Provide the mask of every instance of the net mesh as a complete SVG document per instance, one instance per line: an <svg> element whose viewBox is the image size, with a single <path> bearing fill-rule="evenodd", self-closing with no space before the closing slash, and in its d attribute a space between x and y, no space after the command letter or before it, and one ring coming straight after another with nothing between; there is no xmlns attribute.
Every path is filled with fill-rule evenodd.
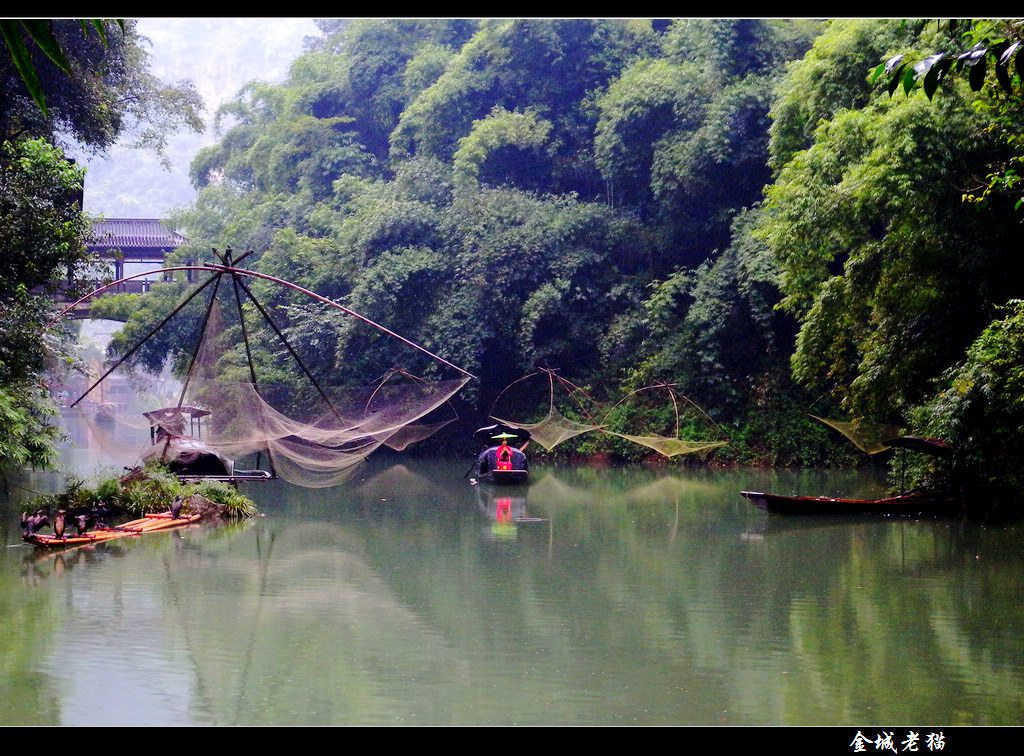
<svg viewBox="0 0 1024 756"><path fill-rule="evenodd" d="M275 475L293 484L316 488L336 485L346 480L361 461L383 445L398 451L427 438L453 420L454 410L442 408L471 379L468 374L432 381L419 380L401 370L394 370L372 385L363 387L326 386L310 378L304 385L256 382L251 361L249 380L225 380L238 375L235 335L239 328L227 329L216 300L212 300L199 344L181 392L175 397L140 394L129 404L117 407L111 422L95 422L109 445L124 439L117 451L122 460L133 447L135 460L158 457L173 465L177 456L198 454L199 448L224 461L229 474L237 467L234 461L254 456L258 467L265 463ZM150 444L140 451L137 434L129 439L122 427L148 428ZM102 393L103 380L89 395ZM95 397L82 397L98 407Z"/></svg>
<svg viewBox="0 0 1024 756"><path fill-rule="evenodd" d="M702 442L688 441L680 439L662 436L639 436L605 430L601 432L623 438L637 444L648 447L669 458L679 455L689 454L726 445L726 441Z"/></svg>
<svg viewBox="0 0 1024 756"><path fill-rule="evenodd" d="M114 370L97 383L97 379L105 373L102 362L97 356L89 356L85 361L88 367L88 376L77 375L67 378L68 399L74 396L79 397L75 406L62 408L62 413L65 429L73 448L80 452L88 451L98 465L120 468L137 464L141 450L150 442L150 424L143 413L174 402L182 384L167 375L158 376L125 369Z"/></svg>
<svg viewBox="0 0 1024 756"><path fill-rule="evenodd" d="M507 420L492 416L492 419L510 426L529 431L532 439L549 451L553 449L559 444L571 438L587 432L600 429L602 425L580 423L565 417L552 405L547 416L540 421L533 423L525 423Z"/></svg>
<svg viewBox="0 0 1024 756"><path fill-rule="evenodd" d="M891 448L882 442L897 437L904 431L900 426L872 422L864 420L842 421L809 415L813 418L833 428L850 440L858 448L869 455L881 452Z"/></svg>
<svg viewBox="0 0 1024 756"><path fill-rule="evenodd" d="M286 408L273 406L266 396L295 400L296 391L288 387L244 381L225 381L219 377L218 362L225 351L223 320L213 308L185 392L186 403L211 410L206 442L228 457L237 458L265 451L276 474L286 481L306 487L327 487L344 481L356 465L384 444L398 451L426 438L451 421L422 422L425 417L449 401L469 380L468 376L438 381L419 381L397 370L375 385L364 387L317 386L317 392L304 387L305 399Z"/></svg>
<svg viewBox="0 0 1024 756"><path fill-rule="evenodd" d="M689 454L726 445L727 441L692 441L679 438L679 397L668 384L660 384L632 392L614 404L595 401L583 390L557 374L554 370L542 369L537 375L547 375L549 386L549 407L547 415L538 422L524 422L505 419L492 415L493 419L512 427L529 431L532 439L549 451L564 441L588 432L595 431L618 437L651 449L667 457ZM616 409L637 401L636 397L644 396L648 404L653 404L649 400L651 389L662 389L667 390L675 426L675 434L671 436L648 433L632 434L621 431L611 430L610 426L616 423ZM575 410L593 422L581 422L568 418L556 407L556 386L564 392L567 401L571 401ZM692 406L696 413L706 418L705 414L686 400L686 406ZM603 418L598 422L592 420L597 417ZM523 381L531 375L510 385Z"/></svg>

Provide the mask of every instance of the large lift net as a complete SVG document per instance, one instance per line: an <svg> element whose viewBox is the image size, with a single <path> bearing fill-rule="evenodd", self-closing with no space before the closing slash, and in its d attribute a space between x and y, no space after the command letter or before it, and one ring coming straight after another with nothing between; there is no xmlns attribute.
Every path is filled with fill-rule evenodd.
<svg viewBox="0 0 1024 756"><path fill-rule="evenodd" d="M671 457L703 451L725 445L726 441L684 440L680 438L680 412L688 412L705 420L710 428L715 426L698 407L674 390L671 384L662 383L631 392L613 404L595 401L589 394L560 375L554 369L542 368L537 372L519 379L500 393L492 407L492 418L508 426L528 430L532 439L549 451L567 440L589 432L597 432L618 437L649 448L666 457ZM503 396L517 384L539 376L547 378L549 399L547 414L537 422L526 422L499 417L493 414ZM632 415L642 418L652 407L664 407L666 401L672 409L673 434L667 435L645 432L631 433L611 428L620 424L618 419L625 414L622 409L632 407ZM649 425L663 425L665 421L651 418ZM558 406L556 396L562 399L564 412ZM566 413L572 414L575 419L568 417Z"/></svg>
<svg viewBox="0 0 1024 756"><path fill-rule="evenodd" d="M383 445L399 451L426 438L456 418L449 401L473 376L406 339L336 303L280 279L235 267L229 249L219 264L202 267L211 277L175 309L176 313L207 284L212 284L199 341L177 400L142 412L140 407L99 401L104 383L143 342L139 342L72 404L95 407L93 432L112 441L133 437L120 426L148 426L151 439L141 458L157 456L169 462L174 455L208 453L224 461L227 477L239 475L233 461L255 456L254 466L294 484L307 487L328 487L343 482L357 464ZM302 291L326 307L362 321L439 364L452 377L424 380L397 368L365 387L327 385L314 375L267 310L252 293L244 278L256 276ZM254 361L251 327L246 324L256 313L266 321L261 333L272 333L278 341L278 352L287 353L292 374L303 378L301 386L261 381ZM232 372L221 360L233 351L237 361L239 332L246 359L246 379L226 380ZM237 320L232 328L226 327L218 292L236 306Z"/></svg>

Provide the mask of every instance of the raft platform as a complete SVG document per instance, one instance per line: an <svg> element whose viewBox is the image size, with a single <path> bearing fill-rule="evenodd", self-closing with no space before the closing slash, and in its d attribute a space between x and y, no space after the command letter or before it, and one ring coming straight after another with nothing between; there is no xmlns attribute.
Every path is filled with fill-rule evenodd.
<svg viewBox="0 0 1024 756"><path fill-rule="evenodd" d="M143 517L112 528L101 528L79 535L67 535L62 537L37 534L23 535L24 540L39 548L62 548L86 545L126 537L131 537L147 533L179 527L193 523L201 519L202 514L182 515L175 519L169 511L164 513L149 514Z"/></svg>

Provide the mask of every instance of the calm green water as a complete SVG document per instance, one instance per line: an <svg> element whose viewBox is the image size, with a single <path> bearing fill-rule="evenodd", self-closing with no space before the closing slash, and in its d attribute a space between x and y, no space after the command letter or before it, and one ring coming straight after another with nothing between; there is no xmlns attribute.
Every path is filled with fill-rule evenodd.
<svg viewBox="0 0 1024 756"><path fill-rule="evenodd" d="M417 725L891 725L1024 724L1024 633L1022 527L972 527L944 520L784 518L757 511L736 493L742 489L859 495L872 491L872 481L854 476L630 469L537 469L529 488L499 492L465 483L466 460L422 461L394 457L373 462L343 488L309 491L274 482L248 486L265 516L236 526L200 526L46 556L21 544L18 517L25 493L17 487L0 507L4 551L0 555L0 724L125 725ZM38 473L17 482L38 491L59 483Z"/></svg>

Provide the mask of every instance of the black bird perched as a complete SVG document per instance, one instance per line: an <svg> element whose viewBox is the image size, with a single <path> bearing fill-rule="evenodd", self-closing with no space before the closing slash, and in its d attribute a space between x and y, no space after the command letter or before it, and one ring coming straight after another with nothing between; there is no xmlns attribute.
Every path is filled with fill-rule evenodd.
<svg viewBox="0 0 1024 756"><path fill-rule="evenodd" d="M107 520L108 517L112 512L111 508L105 505L100 505L90 510L93 522L95 528L108 528L109 526Z"/></svg>
<svg viewBox="0 0 1024 756"><path fill-rule="evenodd" d="M172 503L171 507L171 511L172 519L178 519L184 502L184 496L177 496Z"/></svg>
<svg viewBox="0 0 1024 756"><path fill-rule="evenodd" d="M86 512L75 515L75 523L78 536L86 533L89 528L94 526L95 522L95 515L91 512Z"/></svg>
<svg viewBox="0 0 1024 756"><path fill-rule="evenodd" d="M64 539L66 509L60 509L57 513L54 519L53 526L54 535L59 538Z"/></svg>
<svg viewBox="0 0 1024 756"><path fill-rule="evenodd" d="M21 522L22 530L25 535L32 535L39 531L44 526L49 525L49 519L47 513L41 509L37 509L30 517L26 512L22 514Z"/></svg>

